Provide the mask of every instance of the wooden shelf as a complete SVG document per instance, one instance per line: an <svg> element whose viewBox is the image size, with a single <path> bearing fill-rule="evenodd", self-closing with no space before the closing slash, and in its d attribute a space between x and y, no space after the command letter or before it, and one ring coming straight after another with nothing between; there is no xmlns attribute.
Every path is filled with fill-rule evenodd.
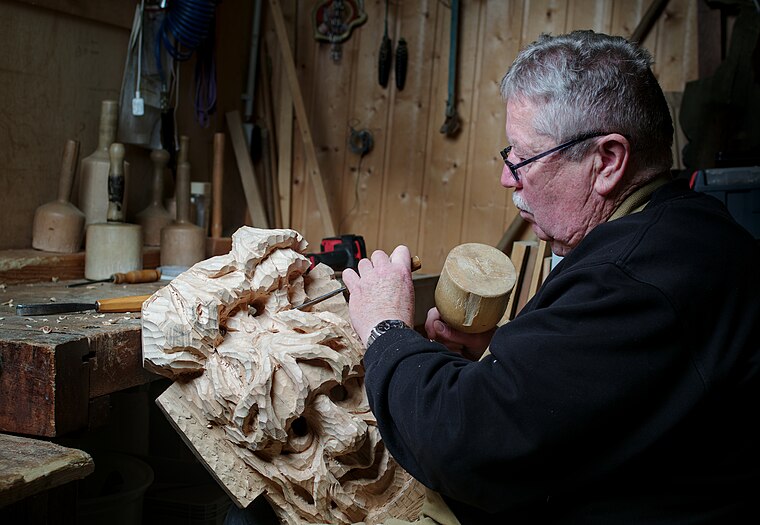
<svg viewBox="0 0 760 525"><path fill-rule="evenodd" d="M31 249L19 249L17 250L0 250L0 284L11 284L49 282L78 279L84 279L85 251L69 254L54 253ZM160 249L156 247L146 247L143 251L143 269L155 269L160 263Z"/></svg>

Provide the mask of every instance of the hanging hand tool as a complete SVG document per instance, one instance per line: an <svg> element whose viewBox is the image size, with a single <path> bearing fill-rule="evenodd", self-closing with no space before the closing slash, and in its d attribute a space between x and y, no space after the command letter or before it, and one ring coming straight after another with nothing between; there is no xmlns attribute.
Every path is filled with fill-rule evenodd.
<svg viewBox="0 0 760 525"><path fill-rule="evenodd" d="M105 282L111 282L114 284L130 284L156 282L161 278L161 271L158 269L149 269L147 270L137 270L124 273L116 273L109 278L97 280L91 280L67 285L67 287L76 287L91 284Z"/></svg>
<svg viewBox="0 0 760 525"><path fill-rule="evenodd" d="M399 91L403 90L405 83L408 59L408 49L406 41L402 36L398 42L396 49L395 64L395 76L396 86Z"/></svg>
<svg viewBox="0 0 760 525"><path fill-rule="evenodd" d="M451 15L450 38L449 65L448 98L446 105L446 110L445 121L439 131L449 137L454 137L460 128L460 119L456 111L456 75L457 53L458 24L459 8L459 0L451 0Z"/></svg>
<svg viewBox="0 0 760 525"><path fill-rule="evenodd" d="M392 43L388 36L388 0L385 1L385 22L384 33L379 51L378 60L378 82L384 89L387 85L390 73L392 56Z"/></svg>
<svg viewBox="0 0 760 525"><path fill-rule="evenodd" d="M321 302L325 300L347 291L347 287L344 285L341 287L307 301L300 305L295 307L295 309L301 310L305 308ZM411 260L411 271L414 272L421 268L421 262L418 256L414 255Z"/></svg>
<svg viewBox="0 0 760 525"><path fill-rule="evenodd" d="M92 302L41 303L37 304L18 304L16 307L16 315L21 316L52 315L55 314L77 312L93 310L99 313L111 313L140 312L143 304L151 295L142 295L140 296L130 296L107 299L103 299Z"/></svg>

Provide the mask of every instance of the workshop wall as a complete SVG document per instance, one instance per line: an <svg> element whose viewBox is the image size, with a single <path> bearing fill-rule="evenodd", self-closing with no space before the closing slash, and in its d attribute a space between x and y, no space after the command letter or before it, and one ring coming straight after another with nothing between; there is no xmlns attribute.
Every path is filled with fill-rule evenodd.
<svg viewBox="0 0 760 525"><path fill-rule="evenodd" d="M498 152L504 145L504 108L498 92L499 81L519 49L542 32L558 33L584 27L629 37L652 0L461 0L456 107L462 130L452 139L441 134L447 97L450 0L388 0L388 32L395 49L401 37L407 41L409 56L405 88L397 90L393 71L386 89L378 85L378 53L384 29L386 0L364 0L368 19L342 46L341 61L331 60L330 45L314 39L313 1L282 0L281 4L333 224L338 232L364 235L368 250L391 249L403 242L422 258L425 273L439 272L448 251L461 242L497 243L516 215L509 192L498 185L502 162ZM61 155L66 138L80 140L82 157L96 149L100 100L118 97L136 2L0 0L0 41L5 51L0 57L0 200L0 249L31 247L31 224L36 207L56 198ZM277 189L282 218L272 222L300 230L316 251L322 238L334 233L325 231L313 187L301 130L294 116L279 43L273 28L269 1L263 1L262 68L257 81L256 117L269 131L274 143L269 167L256 163L257 175L285 173L287 177L260 186ZM210 181L213 132L228 131L225 114L241 108L250 48L252 1L224 0L217 9L217 110L204 129L193 119L193 59L182 65L177 130L191 137L192 180ZM673 92L674 112L686 81L697 78L696 1L672 0L643 43L656 58L655 72L666 92ZM246 218L242 186L228 136L225 160L224 233L230 235ZM126 150L133 177L128 196L128 221L149 202L150 167L146 151L132 146ZM352 130L368 130L374 138L374 148L363 157L351 151L347 144ZM267 107L263 85L272 101Z"/></svg>
<svg viewBox="0 0 760 525"><path fill-rule="evenodd" d="M517 0L461 1L456 109L461 119L461 131L453 140L440 133L447 97L450 13L449 0L390 1L387 32L395 45L402 37L408 42L409 58L406 85L402 91L396 90L393 73L385 90L377 83L377 55L383 33L385 1L365 1L368 19L343 46L343 59L337 64L330 59L329 44L320 44L307 36L314 33L308 8L297 12L298 64L301 87L306 94L310 121L334 223L341 233L363 234L369 251L377 248L390 250L402 242L421 257L426 271L438 273L449 250L462 242L480 242L496 245L516 214L509 191L498 185L502 164L498 151L505 146L503 105L498 90L499 82L519 49L543 32L559 33L584 28L630 37L651 1L647 0ZM686 81L697 78L696 1L672 0L643 43L656 59L655 72L665 92L682 92ZM292 225L315 244L325 235L298 138L294 139ZM375 148L362 159L347 148L350 127L372 131Z"/></svg>

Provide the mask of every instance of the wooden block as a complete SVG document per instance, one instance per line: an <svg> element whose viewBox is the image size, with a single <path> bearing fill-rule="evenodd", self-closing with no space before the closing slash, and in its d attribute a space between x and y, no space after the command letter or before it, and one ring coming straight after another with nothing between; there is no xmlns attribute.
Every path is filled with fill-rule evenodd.
<svg viewBox="0 0 760 525"><path fill-rule="evenodd" d="M23 437L0 434L0 508L33 495L78 479L82 479L94 471L94 463L89 454L77 449L65 447L46 441Z"/></svg>

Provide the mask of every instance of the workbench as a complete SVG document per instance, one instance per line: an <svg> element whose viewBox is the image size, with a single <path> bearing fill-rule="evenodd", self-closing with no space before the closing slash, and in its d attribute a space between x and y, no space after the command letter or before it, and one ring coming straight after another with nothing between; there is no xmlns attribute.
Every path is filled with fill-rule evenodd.
<svg viewBox="0 0 760 525"><path fill-rule="evenodd" d="M109 394L148 382L159 377L144 370L142 365L140 312L106 314L93 311L43 316L16 316L15 309L16 304L76 301L84 302L120 296L152 294L167 282L121 285L102 283L72 288L66 287L76 280L28 284L0 284L0 431L34 436L53 437L96 426L107 417ZM434 304L434 290L439 276L413 275L416 297L415 325L422 326L428 308Z"/></svg>
<svg viewBox="0 0 760 525"><path fill-rule="evenodd" d="M16 304L76 301L83 302L122 296L152 294L167 282L121 285L102 283L72 288L66 286L76 280L28 284L0 284L0 431L34 436L53 437L95 426L107 416L109 394L148 382L159 377L144 370L142 365L140 312L102 314L93 311L43 316L16 316Z"/></svg>

